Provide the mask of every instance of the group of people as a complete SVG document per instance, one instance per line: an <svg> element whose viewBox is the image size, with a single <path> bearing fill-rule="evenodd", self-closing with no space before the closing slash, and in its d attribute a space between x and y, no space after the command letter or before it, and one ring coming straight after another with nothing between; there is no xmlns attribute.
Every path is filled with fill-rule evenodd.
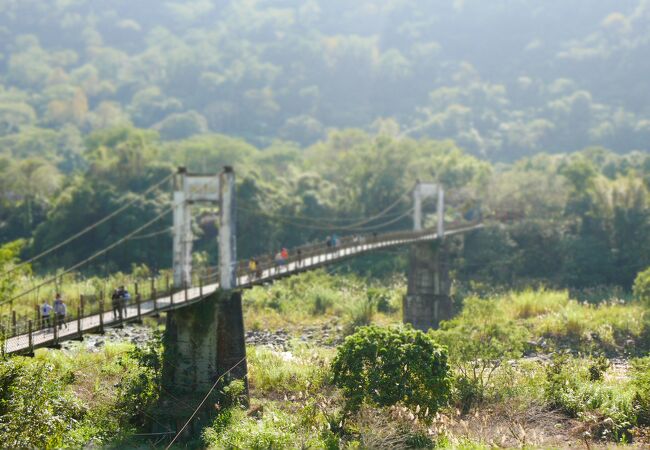
<svg viewBox="0 0 650 450"><path fill-rule="evenodd" d="M41 312L42 328L51 328L53 324L52 320L55 318L60 330L64 324L67 328L65 321L67 313L67 308L65 303L62 298L60 293L56 293L52 307L46 300L41 307Z"/></svg>
<svg viewBox="0 0 650 450"><path fill-rule="evenodd" d="M260 268L259 260L256 258L251 258L248 263L248 270L250 278L254 279L262 277L262 271ZM289 257L288 249L283 247L280 251L275 254L274 259L275 265L279 267L287 264ZM341 239L335 234L326 237L325 244L328 249L335 249L341 245ZM302 263L302 253L300 249L297 249L295 261L296 263L296 267L300 267ZM357 244L366 242L365 236L354 235L353 242ZM373 237L377 235L377 233L373 233Z"/></svg>
<svg viewBox="0 0 650 450"><path fill-rule="evenodd" d="M125 286L121 286L114 290L111 297L112 303L113 319L119 317L121 321L126 316L127 312L127 306L131 296Z"/></svg>
<svg viewBox="0 0 650 450"><path fill-rule="evenodd" d="M339 246L340 244L340 238L335 234L326 237L326 246L328 249L331 248L335 248Z"/></svg>
<svg viewBox="0 0 650 450"><path fill-rule="evenodd" d="M276 252L275 259L274 257L275 263L279 266L281 266L286 264L289 257L288 249L286 248L282 248L277 254Z"/></svg>

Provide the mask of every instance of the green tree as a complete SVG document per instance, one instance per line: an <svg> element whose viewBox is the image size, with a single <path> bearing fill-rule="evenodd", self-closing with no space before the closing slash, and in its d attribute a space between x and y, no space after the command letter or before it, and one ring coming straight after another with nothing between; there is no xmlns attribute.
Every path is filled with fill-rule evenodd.
<svg viewBox="0 0 650 450"><path fill-rule="evenodd" d="M346 403L346 411L357 412L365 400L381 406L389 406L401 403L414 408L421 418L429 417L447 402L451 385L451 381L447 359L447 351L422 332L406 328L383 328L375 326L361 327L356 333L346 338L332 363L333 381L344 392Z"/></svg>
<svg viewBox="0 0 650 450"><path fill-rule="evenodd" d="M643 271L639 272L635 279L633 288L633 292L636 298L650 306L650 267L649 267Z"/></svg>

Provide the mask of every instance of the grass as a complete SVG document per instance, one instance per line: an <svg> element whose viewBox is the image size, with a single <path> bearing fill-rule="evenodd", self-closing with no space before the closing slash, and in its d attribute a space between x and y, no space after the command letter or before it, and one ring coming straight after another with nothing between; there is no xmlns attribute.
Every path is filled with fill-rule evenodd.
<svg viewBox="0 0 650 450"><path fill-rule="evenodd" d="M324 270L318 270L276 282L270 286L256 287L246 292L243 299L246 328L254 330L301 327L319 324L330 321L343 321L349 333L358 326L375 321L386 323L400 321L401 300L405 290L403 281L398 279L383 283L367 281L353 275L339 276L328 275Z"/></svg>
<svg viewBox="0 0 650 450"><path fill-rule="evenodd" d="M267 395L273 393L280 396L285 395L307 395L318 392L325 386L328 377L327 368L333 355L332 350L313 348L303 345L294 348L289 352L279 352L263 347L248 346L247 351L248 360L250 367L250 377L252 390L261 395Z"/></svg>
<svg viewBox="0 0 650 450"><path fill-rule="evenodd" d="M247 347L251 400L248 410L238 406L227 407L204 433L204 444L210 448L410 448L482 449L495 447L556 448L580 445L585 438L591 445L634 441L638 447L646 444L642 434L650 435L650 389L647 359L624 371L619 367L602 368L596 355L625 356L646 354L650 348L650 318L643 304L615 299L597 303L580 301L567 291L540 288L465 297L460 313L433 336L447 343L456 372L454 401L437 415L430 425L414 419L413 412L402 406L387 409L365 404L359 414L343 419L342 410L345 400L331 382L330 364L336 349L289 341L286 352L261 346ZM42 377L44 373L30 367L47 366L48 387L43 404L25 391L24 397L43 410L42 419L57 424L47 404L56 404L69 418L66 439L34 447L81 446L91 441L98 443L141 444L129 436L134 427L118 418L119 387L139 373L138 365L126 357L132 344L109 344L96 354L77 349L71 353L39 350L33 359L15 358L30 368L23 377ZM298 336L304 328L336 323L340 334L352 333L355 327L366 323L391 324L401 322L401 301L406 289L403 280L397 279L384 283L364 280L354 276L333 276L318 270L244 292L244 308L247 329L288 330ZM483 362L486 370L479 374L481 393L463 413L463 389L472 388L471 375ZM551 354L563 354L563 360L552 359ZM40 430L37 420L31 429ZM54 435L64 429L53 427ZM536 358L523 358L534 353ZM23 389L31 386L26 380Z"/></svg>

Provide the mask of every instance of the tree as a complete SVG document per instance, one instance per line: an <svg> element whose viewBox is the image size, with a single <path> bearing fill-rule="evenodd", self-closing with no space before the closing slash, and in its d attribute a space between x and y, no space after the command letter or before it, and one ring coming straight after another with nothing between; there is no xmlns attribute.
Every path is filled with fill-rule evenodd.
<svg viewBox="0 0 650 450"><path fill-rule="evenodd" d="M650 307L650 266L646 269L638 273L634 282L633 291L636 298L643 302Z"/></svg>
<svg viewBox="0 0 650 450"><path fill-rule="evenodd" d="M343 390L346 402L346 411L357 412L365 400L381 406L389 406L401 403L414 408L418 415L423 418L429 417L447 402L451 386L450 372L447 363L447 351L422 332L407 328L383 328L375 326L361 327L356 333L346 338L332 363L333 378L334 384Z"/></svg>

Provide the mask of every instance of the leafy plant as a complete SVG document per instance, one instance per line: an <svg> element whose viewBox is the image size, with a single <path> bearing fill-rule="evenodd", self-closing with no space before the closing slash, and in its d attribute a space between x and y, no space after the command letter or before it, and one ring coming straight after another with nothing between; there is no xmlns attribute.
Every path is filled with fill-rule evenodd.
<svg viewBox="0 0 650 450"><path fill-rule="evenodd" d="M432 337L448 347L451 363L456 371L456 398L462 410L466 412L474 405L484 400L486 388L495 372L506 360L521 356L528 333L526 329L507 317L500 308L499 304L493 300L474 298L466 299L464 309L460 315L450 321L441 323L441 329L430 332Z"/></svg>
<svg viewBox="0 0 650 450"><path fill-rule="evenodd" d="M435 342L432 338L421 332L408 328L367 326L361 328L354 334L348 337L339 348L336 356L332 363L333 379L334 384L343 390L346 402L346 411L356 412L365 401L381 406L390 406L399 403L414 407L421 417L426 417L435 412L447 402L451 385L446 349Z"/></svg>
<svg viewBox="0 0 650 450"><path fill-rule="evenodd" d="M650 425L650 357L632 360L632 383L636 390L633 401L633 405L637 418L637 424L646 426Z"/></svg>
<svg viewBox="0 0 650 450"><path fill-rule="evenodd" d="M639 272L634 282L633 288L633 292L635 297L650 307L650 267L643 271Z"/></svg>

